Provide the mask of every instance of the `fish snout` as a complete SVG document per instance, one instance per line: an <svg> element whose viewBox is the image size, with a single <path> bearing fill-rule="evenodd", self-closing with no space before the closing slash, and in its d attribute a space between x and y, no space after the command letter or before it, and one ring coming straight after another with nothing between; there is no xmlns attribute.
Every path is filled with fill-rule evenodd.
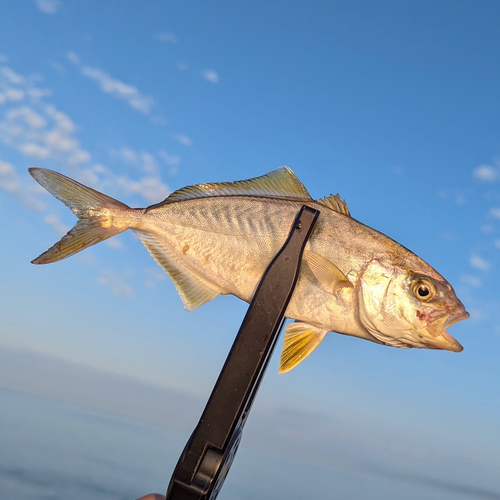
<svg viewBox="0 0 500 500"><path fill-rule="evenodd" d="M467 319L470 315L462 305L461 307L442 320L436 322L435 329L428 329L428 335L424 342L426 347L432 349L446 350L456 352L460 352L463 350L463 346L452 336L445 329L460 321Z"/></svg>

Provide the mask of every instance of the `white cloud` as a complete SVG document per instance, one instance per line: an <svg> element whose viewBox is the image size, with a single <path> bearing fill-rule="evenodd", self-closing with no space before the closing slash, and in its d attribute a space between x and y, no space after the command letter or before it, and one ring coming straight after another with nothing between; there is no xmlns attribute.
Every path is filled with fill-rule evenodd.
<svg viewBox="0 0 500 500"><path fill-rule="evenodd" d="M440 189L439 194L440 197L444 199L449 199L453 200L456 204L460 205L464 205L465 204L467 200L465 194L459 189Z"/></svg>
<svg viewBox="0 0 500 500"><path fill-rule="evenodd" d="M11 101L18 101L22 100L25 96L25 94L22 90L16 89L9 89L11 90L7 90L4 94L5 98Z"/></svg>
<svg viewBox="0 0 500 500"><path fill-rule="evenodd" d="M500 219L500 208L494 208L490 209L490 214L494 217Z"/></svg>
<svg viewBox="0 0 500 500"><path fill-rule="evenodd" d="M495 228L493 225L489 224L484 224L480 227L480 231L486 234L490 234L495 232Z"/></svg>
<svg viewBox="0 0 500 500"><path fill-rule="evenodd" d="M6 63L8 62L8 58L5 54L1 53L0 54L0 63Z"/></svg>
<svg viewBox="0 0 500 500"><path fill-rule="evenodd" d="M120 298L126 297L130 297L134 295L133 288L124 280L125 279L113 270L103 270L100 275L98 279L97 283L102 286L106 286L111 288L114 295ZM123 274L127 275L130 274L126 272Z"/></svg>
<svg viewBox="0 0 500 500"><path fill-rule="evenodd" d="M45 99L52 94L48 89L37 87L41 77L31 76L27 78L18 74L9 67L0 67L0 96L4 96L3 105L0 109L0 143L17 151L30 160L35 158L38 164L50 161L50 168L57 164L77 166L91 160L90 153L82 149L76 135L76 127L69 117ZM0 188L18 195L22 203L31 210L43 211L47 208L44 199L46 193L24 172L19 175L14 166L5 162L0 162Z"/></svg>
<svg viewBox="0 0 500 500"><path fill-rule="evenodd" d="M48 14L52 14L56 13L61 3L57 0L35 0L35 3L38 9L43 13Z"/></svg>
<svg viewBox="0 0 500 500"><path fill-rule="evenodd" d="M0 161L0 176L10 175L11 174L15 172L15 171L14 167L10 164L6 162Z"/></svg>
<svg viewBox="0 0 500 500"><path fill-rule="evenodd" d="M188 67L187 63L183 62L179 62L177 65L177 68L182 71L184 71L188 69Z"/></svg>
<svg viewBox="0 0 500 500"><path fill-rule="evenodd" d="M474 169L473 174L477 178L485 182L495 182L499 177L499 169L494 167L490 165L480 165Z"/></svg>
<svg viewBox="0 0 500 500"><path fill-rule="evenodd" d="M126 163L142 170L148 174L154 174L159 172L159 167L157 159L155 158L153 154L146 152L137 152L127 147L123 147L117 150L111 150L110 155L117 158Z"/></svg>
<svg viewBox="0 0 500 500"><path fill-rule="evenodd" d="M147 201L151 203L156 203L165 199L171 191L167 185L163 183L160 179L152 177L145 177L137 181L132 180L127 177L121 177L117 179L118 185L125 193L132 194L134 193L139 194Z"/></svg>
<svg viewBox="0 0 500 500"><path fill-rule="evenodd" d="M0 160L0 188L4 189L9 192L13 193L17 193L20 191L21 187L15 168L9 163Z"/></svg>
<svg viewBox="0 0 500 500"><path fill-rule="evenodd" d="M79 67L82 74L98 83L102 91L126 102L134 109L144 114L150 114L154 103L152 98L144 95L134 86L112 77L108 74L99 68L92 67L88 65L82 66L79 57L76 53L69 51L66 55L67 59L76 66Z"/></svg>
<svg viewBox="0 0 500 500"><path fill-rule="evenodd" d="M58 216L53 214L49 214L51 215L48 215L44 218L44 222L48 224L59 236L61 236L67 233L70 228L63 223L62 222Z"/></svg>
<svg viewBox="0 0 500 500"><path fill-rule="evenodd" d="M177 166L180 164L181 160L179 156L175 155L171 155L166 152L167 151L161 150L158 154L158 155L167 165L172 166Z"/></svg>
<svg viewBox="0 0 500 500"><path fill-rule="evenodd" d="M0 70L0 76L4 79L9 83L15 85L20 85L25 83L25 78L21 76L16 73L10 68L6 67L2 67Z"/></svg>
<svg viewBox="0 0 500 500"><path fill-rule="evenodd" d="M165 32L154 35L154 39L161 42L167 42L173 44L179 43L177 38L174 34Z"/></svg>
<svg viewBox="0 0 500 500"><path fill-rule="evenodd" d="M31 107L25 106L26 107L11 109L6 115L7 119L10 121L21 119L27 126L34 129L38 129L42 128L46 126L47 122L40 114L36 113Z"/></svg>
<svg viewBox="0 0 500 500"><path fill-rule="evenodd" d="M118 237L112 237L114 238L107 239L105 243L110 247L112 248L119 249L123 248L123 244L122 243Z"/></svg>
<svg viewBox="0 0 500 500"><path fill-rule="evenodd" d="M72 63L77 66L80 64L80 60L77 54L72 51L68 51L66 54L67 59Z"/></svg>
<svg viewBox="0 0 500 500"><path fill-rule="evenodd" d="M219 82L219 77L216 71L214 70L206 70L202 72L202 76L208 81L211 83L215 83L214 84Z"/></svg>
<svg viewBox="0 0 500 500"><path fill-rule="evenodd" d="M192 141L188 136L184 134L177 133L172 135L173 139L174 139L182 144L182 145L186 146L190 146L192 145Z"/></svg>
<svg viewBox="0 0 500 500"><path fill-rule="evenodd" d="M82 149L74 134L76 127L68 116L50 104L39 103L38 95L32 101L30 106L15 107L6 112L4 119L0 121L0 140L6 144L13 146L25 156L43 159L48 159L73 165L91 161L90 153Z"/></svg>
<svg viewBox="0 0 500 500"><path fill-rule="evenodd" d="M150 114L153 103L152 98L142 95L136 87L132 86L110 76L100 69L88 66L84 66L81 70L83 75L94 80L99 83L102 91L111 95L119 99L125 100L132 108L144 114Z"/></svg>
<svg viewBox="0 0 500 500"><path fill-rule="evenodd" d="M58 72L62 74L64 74L66 71L64 67L60 63L53 61L50 64L51 67Z"/></svg>
<svg viewBox="0 0 500 500"><path fill-rule="evenodd" d="M36 143L24 143L19 146L19 149L23 155L37 158L41 159L45 159L49 157L51 152L49 148L40 145Z"/></svg>
<svg viewBox="0 0 500 500"><path fill-rule="evenodd" d="M489 270L491 268L491 264L487 261L481 257L477 255L473 255L472 257L471 255L470 262L471 266L480 270L485 271Z"/></svg>
<svg viewBox="0 0 500 500"><path fill-rule="evenodd" d="M494 246L498 249L500 249L500 239L495 239L494 242Z"/></svg>

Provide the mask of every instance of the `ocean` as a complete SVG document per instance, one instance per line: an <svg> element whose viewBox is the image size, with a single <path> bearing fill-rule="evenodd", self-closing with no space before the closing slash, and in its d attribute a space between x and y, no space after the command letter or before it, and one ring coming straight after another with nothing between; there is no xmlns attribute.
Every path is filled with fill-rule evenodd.
<svg viewBox="0 0 500 500"><path fill-rule="evenodd" d="M21 498L25 500L132 500L151 492L165 492L177 458L186 441L186 434L120 416L24 393L0 388L0 499Z"/></svg>

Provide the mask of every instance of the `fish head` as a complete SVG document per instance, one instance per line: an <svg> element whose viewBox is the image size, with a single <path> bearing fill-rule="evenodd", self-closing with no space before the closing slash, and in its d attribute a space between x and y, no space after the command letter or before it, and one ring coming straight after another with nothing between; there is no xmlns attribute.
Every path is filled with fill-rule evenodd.
<svg viewBox="0 0 500 500"><path fill-rule="evenodd" d="M462 345L447 332L446 328L459 321L466 319L470 316L448 282L428 265L422 266L425 272L409 269L402 265L396 265L379 260L372 260L366 266L360 275L358 291L359 318L362 324L375 339L384 344L402 348L420 348L448 350L458 352L463 350Z"/></svg>

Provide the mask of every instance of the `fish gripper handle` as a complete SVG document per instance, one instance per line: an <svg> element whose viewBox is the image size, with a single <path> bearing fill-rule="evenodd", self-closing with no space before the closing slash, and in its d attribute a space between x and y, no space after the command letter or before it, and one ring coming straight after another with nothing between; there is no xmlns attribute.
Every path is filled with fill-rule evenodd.
<svg viewBox="0 0 500 500"><path fill-rule="evenodd" d="M242 431L285 320L284 315L298 279L303 250L311 234L320 212L304 204L296 217L286 241L263 275L199 422L184 449L173 473L166 495L166 500L215 500L232 463L242 436Z"/></svg>

